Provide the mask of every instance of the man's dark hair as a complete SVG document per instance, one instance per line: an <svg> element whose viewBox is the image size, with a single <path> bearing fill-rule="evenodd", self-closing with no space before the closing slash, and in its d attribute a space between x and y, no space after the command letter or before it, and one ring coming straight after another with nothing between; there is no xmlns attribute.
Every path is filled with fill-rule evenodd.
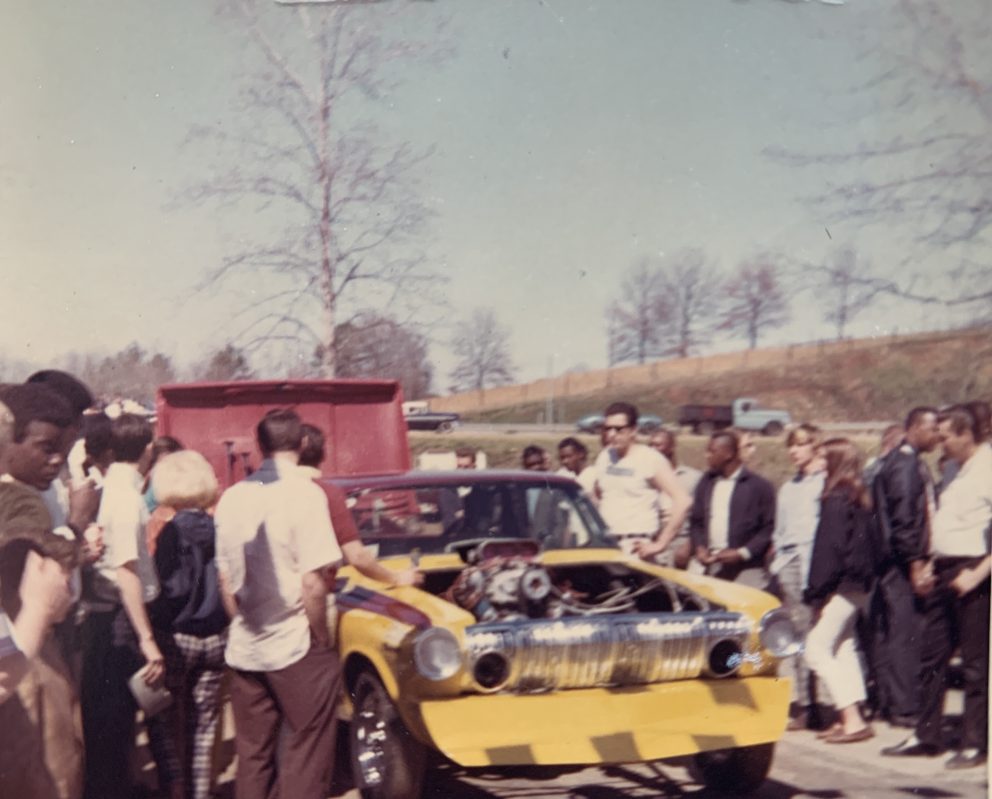
<svg viewBox="0 0 992 799"><path fill-rule="evenodd" d="M725 441L731 452L734 457L739 457L740 447L740 440L738 435L734 432L730 430L715 431L711 436L711 441L716 442L720 440Z"/></svg>
<svg viewBox="0 0 992 799"><path fill-rule="evenodd" d="M84 429L83 433L85 452L91 458L97 459L112 447L112 420L103 413L84 416Z"/></svg>
<svg viewBox="0 0 992 799"><path fill-rule="evenodd" d="M94 397L86 386L74 376L64 371L50 369L39 371L31 375L25 382L29 384L40 384L48 387L63 397L68 403L77 417L94 404Z"/></svg>
<svg viewBox="0 0 992 799"><path fill-rule="evenodd" d="M908 413L905 421L904 428L907 432L909 430L921 421L923 417L929 414L938 415L937 408L930 406L919 406L914 408Z"/></svg>
<svg viewBox="0 0 992 799"><path fill-rule="evenodd" d="M604 413L604 417L621 413L626 415L628 426L636 426L639 416L637 408L633 405L626 402L618 401L610 404L606 409Z"/></svg>
<svg viewBox="0 0 992 799"><path fill-rule="evenodd" d="M14 418L13 440L16 444L23 442L27 432L28 425L32 422L49 423L61 429L69 427L76 419L70 404L57 392L45 385L35 384L22 385L9 385L0 392L0 399L7 407Z"/></svg>
<svg viewBox="0 0 992 799"><path fill-rule="evenodd" d="M153 439L153 430L151 424L145 417L128 413L123 413L111 422L111 445L114 451L115 461L125 463L135 463L139 461L146 449Z"/></svg>
<svg viewBox="0 0 992 799"><path fill-rule="evenodd" d="M303 440L302 422L297 413L290 409L275 409L268 412L258 424L256 430L257 441L262 452L267 456L276 452L289 451L298 452L302 446Z"/></svg>
<svg viewBox="0 0 992 799"><path fill-rule="evenodd" d="M455 451L456 458L470 458L475 462L476 456L475 448L464 446L462 447L458 447Z"/></svg>
<svg viewBox="0 0 992 799"><path fill-rule="evenodd" d="M988 440L992 435L992 406L988 401L982 400L972 400L963 404L970 411L976 422L979 436L979 440Z"/></svg>
<svg viewBox="0 0 992 799"><path fill-rule="evenodd" d="M588 455L588 449L584 444L574 437L566 437L559 442L557 446L559 450L566 447L570 447L574 449L582 455Z"/></svg>
<svg viewBox="0 0 992 799"><path fill-rule="evenodd" d="M303 445L299 457L299 465L318 468L325 458L325 436L321 429L309 423L303 423L301 427L303 434Z"/></svg>
<svg viewBox="0 0 992 799"><path fill-rule="evenodd" d="M979 434L978 424L975 417L967 406L963 404L957 404L944 409L938 415L938 422L949 422L951 430L955 435L959 435L966 431L970 432L976 443L982 440Z"/></svg>
<svg viewBox="0 0 992 799"><path fill-rule="evenodd" d="M524 448L521 459L524 464L528 458L539 457L543 459L546 454L546 450L542 447L532 444Z"/></svg>

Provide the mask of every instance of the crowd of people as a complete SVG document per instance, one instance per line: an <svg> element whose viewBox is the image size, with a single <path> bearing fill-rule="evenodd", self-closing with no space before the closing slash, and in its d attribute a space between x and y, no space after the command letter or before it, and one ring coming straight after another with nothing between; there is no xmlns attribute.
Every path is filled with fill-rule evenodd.
<svg viewBox="0 0 992 799"><path fill-rule="evenodd" d="M0 731L0 797L110 799L133 796L131 758L139 707L162 793L172 799L206 799L215 779L214 755L225 683L236 723L237 796L268 798L277 784L283 796L326 797L334 751L334 710L342 687L326 614L336 566L346 560L361 572L388 585L413 585L423 579L418 571L387 569L362 545L341 491L318 488L313 480L325 455L324 434L289 410L270 413L260 421L255 435L264 460L250 478L221 495L214 470L203 456L169 437L156 438L146 416L124 412L106 415L83 384L64 372L44 371L20 385L0 386Z"/></svg>
<svg viewBox="0 0 992 799"><path fill-rule="evenodd" d="M223 694L229 694L236 729L237 797L325 797L335 751L335 709L343 684L326 606L341 562L387 585L417 585L423 577L416 569L387 569L363 546L341 491L315 484L325 452L324 434L289 410L270 411L254 431L264 461L246 479L221 493L214 471L202 455L167 437L157 438L144 415L96 411L88 388L65 372L47 370L0 390L0 780L1 796L112 799L131 795L129 762L139 707L162 792L171 799L209 797ZM776 592L806 638L805 656L796 664L791 729L816 727L827 744L860 742L873 736L866 709L913 730L904 742L882 752L893 757L932 756L946 749L940 722L949 663L960 648L965 694L964 728L947 768L967 768L986 762L992 452L988 403L970 402L943 409L913 408L898 436L888 430L880 456L866 469L858 446L804 423L789 431L785 444L796 475L777 490L748 465L747 443L734 431L717 432L708 440L704 473L679 462L676 433L661 429L644 444L637 440L637 408L620 402L606 408L602 450L591 463L587 446L572 436L558 444L560 466L596 503L619 547L633 556ZM522 467L543 472L554 468L548 451L531 445L522 452ZM816 713L824 689L837 712L835 721ZM475 468L475 452L458 450L457 468ZM924 456L942 450L936 480Z"/></svg>
<svg viewBox="0 0 992 799"><path fill-rule="evenodd" d="M992 415L987 401L970 401L945 408L917 407L908 412L904 425L891 425L883 434L878 456L866 466L860 448L846 438L828 438L812 423L792 427L784 440L795 475L777 489L749 466L754 446L739 430L713 433L707 444L705 473L678 463L675 432L660 429L646 444L637 442L637 409L624 402L606 408L601 450L591 467L586 447L572 437L559 442L560 471L575 478L594 501L620 548L663 565L685 568L776 593L805 639L805 654L795 662L789 730L814 729L827 744L855 743L874 737L868 713L913 731L901 744L881 750L888 757L936 756L955 743L957 751L944 763L950 770L984 765L987 754L990 538L992 534ZM964 699L963 724L956 743L945 740L941 725L949 666L956 651L960 651ZM529 446L523 453L524 468L540 468L540 452ZM940 448L936 479L925 456ZM836 712L832 719L825 709L827 699Z"/></svg>

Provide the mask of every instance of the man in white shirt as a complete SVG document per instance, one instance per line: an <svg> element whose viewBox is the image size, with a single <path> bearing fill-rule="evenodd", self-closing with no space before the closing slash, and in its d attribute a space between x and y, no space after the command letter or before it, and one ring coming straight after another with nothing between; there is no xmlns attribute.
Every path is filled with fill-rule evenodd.
<svg viewBox="0 0 992 799"><path fill-rule="evenodd" d="M816 452L821 440L819 427L804 422L791 430L786 439L787 454L796 474L779 488L772 541L773 559L768 569L773 579L772 590L781 600L800 634L805 636L812 627L812 610L803 600L815 534L818 525L825 478L823 462ZM788 659L793 676L793 704L788 730L806 729L811 721L809 716L812 699L810 691L810 671L803 658L799 656Z"/></svg>
<svg viewBox="0 0 992 799"><path fill-rule="evenodd" d="M992 448L982 437L978 422L966 406L958 405L939 413L938 430L944 454L961 465L959 472L943 491L931 524L927 560L921 568L915 589L923 598L921 710L914 735L901 743L882 751L887 756L932 756L943 750L942 724L947 668L956 647L960 646L965 696L960 750L944 764L949 770L984 766L987 758L989 638L990 626L990 573L992 569L988 535L992 519Z"/></svg>
<svg viewBox="0 0 992 799"><path fill-rule="evenodd" d="M576 480L586 495L592 499L595 492L596 473L594 467L588 464L588 450L584 444L574 437L567 437L558 443L558 455L561 466L556 473Z"/></svg>
<svg viewBox="0 0 992 799"><path fill-rule="evenodd" d="M632 404L617 402L608 406L604 414L603 440L606 445L596 459L596 494L601 515L622 549L648 559L666 551L680 530L693 501L679 481L667 459L652 448L636 442L638 411ZM659 523L659 495L662 491L672 497L672 512L662 527Z"/></svg>
<svg viewBox="0 0 992 799"><path fill-rule="evenodd" d="M225 492L216 510L217 556L226 606L232 618L225 658L232 670L231 699L235 722L238 763L235 792L240 799L266 799L274 794L295 799L326 799L335 750L334 709L342 683L337 653L330 647L326 603L328 590L322 573L343 559L334 534L324 493L297 465L304 438L300 418L291 410L281 410L268 413L257 427L257 440L264 459L258 471ZM282 722L289 734L277 765L274 742Z"/></svg>
<svg viewBox="0 0 992 799"><path fill-rule="evenodd" d="M702 475L700 470L679 462L677 455L677 437L673 431L662 428L653 433L649 440L649 445L660 453L669 461L680 483L691 498ZM661 557L662 565L674 566L678 568L687 568L691 555L691 545L689 539L688 519L686 519L672 544ZM672 500L668 494L662 493L659 498L660 514L662 525L666 521L672 509Z"/></svg>
<svg viewBox="0 0 992 799"><path fill-rule="evenodd" d="M133 739L136 703L127 682L138 670L149 687L161 685L165 676L165 662L161 647L168 643L167 636L156 637L148 607L159 595L159 585L153 561L147 548L145 531L149 514L141 492L148 467L153 430L146 418L131 414L120 414L111 424L111 445L115 457L104 478L97 524L102 530L105 550L93 568L85 599L88 611L83 628L83 659L82 700L84 735L87 747L85 796L90 797L129 797L128 773L129 747L123 743ZM166 790L179 790L181 771L171 730L170 712L145 720L160 781Z"/></svg>

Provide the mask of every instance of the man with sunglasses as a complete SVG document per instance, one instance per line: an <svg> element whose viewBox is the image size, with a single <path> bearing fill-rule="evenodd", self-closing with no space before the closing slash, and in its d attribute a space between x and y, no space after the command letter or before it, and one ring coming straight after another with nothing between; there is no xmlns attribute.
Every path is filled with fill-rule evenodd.
<svg viewBox="0 0 992 799"><path fill-rule="evenodd" d="M617 401L606 408L603 431L604 448L596 459L596 494L600 512L623 551L648 559L665 552L680 530L692 503L691 497L681 484L668 460L658 451L636 441L638 412L632 404ZM666 517L664 526L659 529L661 492L671 497L671 511Z"/></svg>

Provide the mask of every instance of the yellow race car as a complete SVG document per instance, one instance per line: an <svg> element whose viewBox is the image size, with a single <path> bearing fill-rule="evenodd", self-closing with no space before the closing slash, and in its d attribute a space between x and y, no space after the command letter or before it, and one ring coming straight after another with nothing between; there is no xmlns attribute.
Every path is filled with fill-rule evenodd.
<svg viewBox="0 0 992 799"><path fill-rule="evenodd" d="M777 676L779 659L799 653L802 644L788 616L770 594L715 579L660 567L621 553L597 513L572 480L544 473L465 470L447 473L415 473L330 480L344 491L364 544L374 548L384 564L404 569L416 563L426 576L422 587L387 588L347 567L337 575L336 632L350 696L350 752L355 784L368 799L410 799L421 796L431 751L465 767L608 764L638 762L692 755L704 782L725 792L746 793L761 784L770 769L775 742L785 730L790 694L790 682Z"/></svg>

